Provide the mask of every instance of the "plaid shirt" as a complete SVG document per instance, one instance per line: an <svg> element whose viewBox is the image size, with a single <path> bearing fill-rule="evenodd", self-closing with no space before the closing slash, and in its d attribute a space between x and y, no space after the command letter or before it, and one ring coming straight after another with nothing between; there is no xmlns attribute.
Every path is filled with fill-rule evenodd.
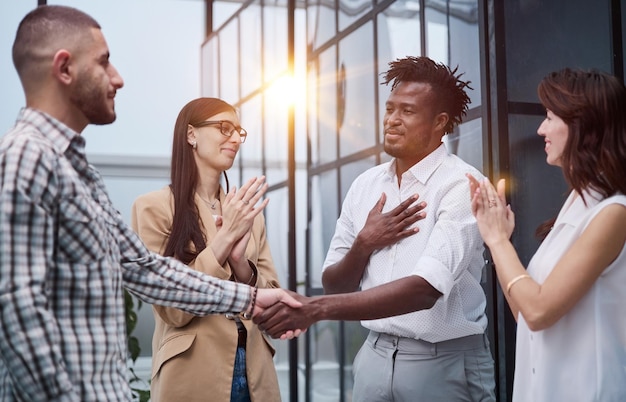
<svg viewBox="0 0 626 402"><path fill-rule="evenodd" d="M227 281L221 281L189 269L180 262L149 252L111 203L100 175L86 160L83 138L60 122L36 110L26 108L21 111L16 124L0 141L0 401L122 401L132 399L127 379L127 345L123 291L123 285L146 302L178 308L197 315L243 311L251 301L249 287Z"/></svg>

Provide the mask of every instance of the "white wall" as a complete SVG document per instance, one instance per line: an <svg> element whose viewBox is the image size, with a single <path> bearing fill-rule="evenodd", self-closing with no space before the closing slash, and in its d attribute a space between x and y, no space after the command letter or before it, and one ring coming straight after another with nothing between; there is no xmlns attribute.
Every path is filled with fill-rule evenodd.
<svg viewBox="0 0 626 402"><path fill-rule="evenodd" d="M171 136L176 116L184 104L200 95L200 47L204 37L204 2L200 0L92 0L88 1L72 0L59 1L49 0L47 4L60 4L78 8L94 17L100 24L110 49L112 62L125 80L125 85L118 93L116 99L117 121L110 126L90 126L84 131L88 154L143 156L170 156ZM0 134L6 132L12 125L19 110L25 103L21 87L11 59L11 48L18 24L25 14L37 5L37 0L2 0L0 6Z"/></svg>

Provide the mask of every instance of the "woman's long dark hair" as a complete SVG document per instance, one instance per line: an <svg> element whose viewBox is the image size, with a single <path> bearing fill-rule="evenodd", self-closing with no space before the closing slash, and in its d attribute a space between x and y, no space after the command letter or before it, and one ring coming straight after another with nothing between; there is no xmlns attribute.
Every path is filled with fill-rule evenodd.
<svg viewBox="0 0 626 402"><path fill-rule="evenodd" d="M193 149L187 141L188 125L193 126L202 122L217 114L224 112L237 112L233 106L217 98L198 98L187 103L181 110L177 118L174 129L171 164L171 182L170 186L174 200L174 210L172 226L164 252L165 256L173 256L185 263L192 261L206 246L206 240L201 229L199 213L194 201L195 191L199 178L198 169L194 158Z"/></svg>
<svg viewBox="0 0 626 402"><path fill-rule="evenodd" d="M538 95L543 106L562 119L568 125L568 136L561 160L564 177L569 187L584 197L584 190L592 190L597 192L604 198L619 193L626 194L626 116L626 88L616 77L596 70L583 71L567 68L550 74L543 79L538 87ZM546 236L554 219L538 228L537 233L541 238Z"/></svg>

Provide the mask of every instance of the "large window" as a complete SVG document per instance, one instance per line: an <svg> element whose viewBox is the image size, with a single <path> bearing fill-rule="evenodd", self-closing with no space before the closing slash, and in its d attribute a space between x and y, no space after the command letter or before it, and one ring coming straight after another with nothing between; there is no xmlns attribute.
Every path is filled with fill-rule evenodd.
<svg viewBox="0 0 626 402"><path fill-rule="evenodd" d="M288 72L288 51L277 32L286 32L289 17L285 2L247 2L228 18L218 17L220 23L204 45L203 52L224 55L227 61L204 57L203 73L216 88L204 88L213 95L225 97L240 91L240 97L232 101L241 105L242 122L256 138L254 144L246 143L241 155L241 179L256 174L266 174L271 187L267 216L268 234L283 284L287 284L288 242L287 164L290 158L294 158L297 179L296 184L296 245L298 290L313 294L321 294L321 269L344 196L355 177L365 170L390 158L381 151L381 116L390 88L380 85L380 73L386 70L388 62L407 55L427 55L438 61L457 66L476 90L470 94L473 111L465 123L446 139L448 148L483 170L482 142L480 60L477 1L404 1L375 3L371 1L320 0L307 2L295 12L295 37L306 41L307 54L294 52L296 75L306 77L306 104L296 105L294 130L290 134L288 124L291 104L272 96L277 78ZM323 322L315 325L299 341L298 374L303 400L326 401L351 401L351 364L366 334L360 323ZM286 343L278 343L277 365L282 370L287 364ZM239 59L241 72L239 82L233 82L237 68L224 69ZM287 147L290 135L294 136L296 155L289 155ZM262 66L262 71L242 72L255 63ZM292 84L292 92L298 92L298 84ZM225 42L238 45L225 48Z"/></svg>

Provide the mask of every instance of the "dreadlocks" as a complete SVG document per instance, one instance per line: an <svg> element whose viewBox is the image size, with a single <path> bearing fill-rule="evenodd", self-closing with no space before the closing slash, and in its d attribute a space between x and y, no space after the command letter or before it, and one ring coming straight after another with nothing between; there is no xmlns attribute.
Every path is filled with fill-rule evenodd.
<svg viewBox="0 0 626 402"><path fill-rule="evenodd" d="M417 57L409 56L389 63L390 69L384 75L383 84L387 85L392 81L392 91L401 82L420 82L430 84L434 93L436 93L435 106L439 112L446 112L450 117L445 129L445 133L451 133L456 125L460 124L467 111L470 100L464 88L474 89L469 86L470 81L461 81L460 78L463 74L456 75L458 66L453 70L441 63L437 63L426 57Z"/></svg>

